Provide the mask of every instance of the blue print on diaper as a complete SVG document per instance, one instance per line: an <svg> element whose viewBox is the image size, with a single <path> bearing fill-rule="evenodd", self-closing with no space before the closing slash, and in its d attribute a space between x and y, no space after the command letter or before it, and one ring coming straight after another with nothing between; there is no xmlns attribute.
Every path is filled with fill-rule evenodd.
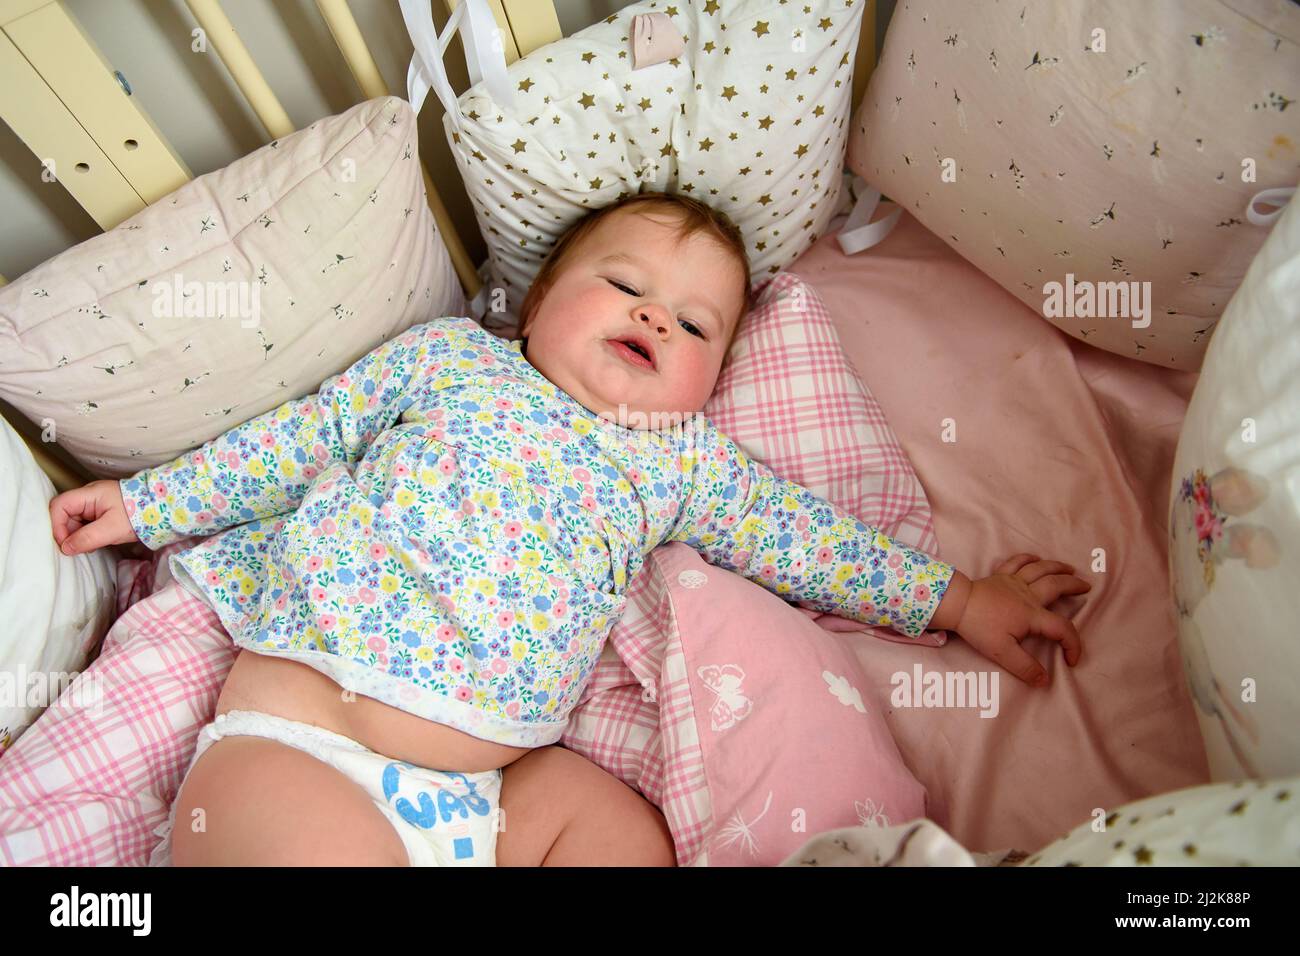
<svg viewBox="0 0 1300 956"><path fill-rule="evenodd" d="M393 805L399 816L405 821L423 829L434 829L440 816L443 823L449 823L458 812L462 820L469 818L471 811L478 816L487 816L490 812L490 802L477 792L474 784L463 774L456 772L445 772L446 777L459 779L469 790L463 798L442 788L437 788L437 808L427 789L420 791L417 798L419 805L418 812L407 798L399 796ZM400 782L399 767L418 769L406 762L390 762L383 771L382 782L385 799L391 803L398 792Z"/></svg>

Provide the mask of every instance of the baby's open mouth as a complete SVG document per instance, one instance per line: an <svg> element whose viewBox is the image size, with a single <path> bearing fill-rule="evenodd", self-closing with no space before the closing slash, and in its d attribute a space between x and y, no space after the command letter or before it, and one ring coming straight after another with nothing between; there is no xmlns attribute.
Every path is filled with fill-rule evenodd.
<svg viewBox="0 0 1300 956"><path fill-rule="evenodd" d="M630 364L644 369L653 370L657 367L653 350L648 342L637 336L626 336L618 338L606 340L608 345L622 358Z"/></svg>

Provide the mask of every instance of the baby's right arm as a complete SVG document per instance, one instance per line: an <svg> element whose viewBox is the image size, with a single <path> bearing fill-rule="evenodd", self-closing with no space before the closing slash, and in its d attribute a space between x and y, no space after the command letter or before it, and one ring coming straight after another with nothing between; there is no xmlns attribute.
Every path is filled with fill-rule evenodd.
<svg viewBox="0 0 1300 956"><path fill-rule="evenodd" d="M356 463L376 436L397 422L414 400L407 394L412 382L437 373L448 358L448 329L439 319L415 327L366 354L344 372L325 381L317 393L284 404L235 427L191 452L117 482L128 524L138 539L153 550L186 536L212 534L225 528L295 510L316 475L331 462ZM79 514L94 483L50 502L57 541L70 516ZM120 527L85 536L89 549L119 540ZM80 537L90 526L72 535L75 550L86 550ZM116 510L107 505L99 517L109 518ZM111 497L101 490L94 493L103 500ZM54 515L57 502L62 525Z"/></svg>

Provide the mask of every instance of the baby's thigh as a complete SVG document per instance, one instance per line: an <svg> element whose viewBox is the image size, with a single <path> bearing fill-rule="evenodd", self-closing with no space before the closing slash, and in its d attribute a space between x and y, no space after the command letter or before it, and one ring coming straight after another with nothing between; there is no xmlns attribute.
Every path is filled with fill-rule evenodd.
<svg viewBox="0 0 1300 956"><path fill-rule="evenodd" d="M503 827L497 838L496 859L498 866L675 866L675 848L663 813L632 788L582 756L556 745L536 749L504 767L501 796Z"/></svg>
<svg viewBox="0 0 1300 956"><path fill-rule="evenodd" d="M410 859L398 835L364 790L333 767L304 752L270 739L248 736L232 736L219 739L195 762L177 798L171 858L174 866L406 866Z"/></svg>

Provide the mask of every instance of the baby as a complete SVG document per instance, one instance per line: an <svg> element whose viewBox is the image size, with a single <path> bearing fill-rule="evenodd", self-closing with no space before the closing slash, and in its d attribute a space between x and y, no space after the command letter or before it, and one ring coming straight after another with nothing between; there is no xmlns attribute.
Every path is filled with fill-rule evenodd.
<svg viewBox="0 0 1300 956"><path fill-rule="evenodd" d="M522 340L507 342L467 318L435 318L388 341L310 395L258 416L167 464L65 493L50 503L54 535L67 554L138 540L154 550L183 536L221 533L170 559L175 578L213 607L240 650L173 808L172 858L177 865L323 863L442 865L673 864L673 846L661 813L631 789L572 752L556 747L625 602L628 583L657 544L683 540L718 565L775 589L758 571L774 560L781 528L807 515L807 534L782 550L805 556L801 570L787 572L782 597L915 637L928 628L954 630L983 654L1030 684L1046 685L1046 671L1018 643L1031 633L1061 642L1072 667L1082 651L1072 623L1045 608L1060 596L1090 590L1069 565L1021 553L977 581L930 555L902 545L748 457L701 414L750 299L748 260L739 231L725 216L688 197L645 192L591 213L558 241L524 299Z"/></svg>

